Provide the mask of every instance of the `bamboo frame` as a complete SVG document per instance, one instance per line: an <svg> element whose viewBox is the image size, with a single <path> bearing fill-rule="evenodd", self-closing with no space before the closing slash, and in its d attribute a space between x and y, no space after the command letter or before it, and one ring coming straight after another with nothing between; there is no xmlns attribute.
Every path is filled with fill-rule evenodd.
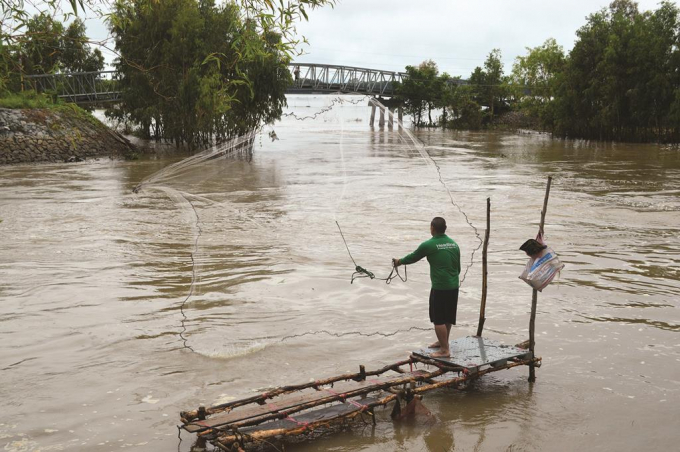
<svg viewBox="0 0 680 452"><path fill-rule="evenodd" d="M238 424L233 424L220 429L215 429L210 432L212 442L218 447L224 450L231 450L236 445L241 448L245 443L266 441L278 437L290 438L322 428L327 428L342 421L350 421L363 413L368 412L372 413L376 407L384 406L398 399L402 394L402 390L397 393L392 393L376 401L366 404L360 409L347 413L339 414L333 417L307 423L289 428L280 428L255 432L251 434L240 432ZM461 376L425 384L415 388L408 388L409 397L418 396L429 391L446 387L457 387L476 379L488 373L512 368L523 365L540 365L541 357L516 360L497 367L489 367L474 373L465 373ZM444 374L457 371L453 369L446 370L440 369L432 373ZM376 392L376 388L372 388L369 392ZM283 418L287 417L287 413L283 413ZM320 402L314 406L321 406ZM205 432L202 436L208 435Z"/></svg>
<svg viewBox="0 0 680 452"><path fill-rule="evenodd" d="M439 369L427 374L416 376L405 376L391 381L379 383L365 388L359 388L342 393L328 396L293 407L254 418L239 421L227 424L229 428L241 428L260 424L267 421L281 419L288 417L293 414L312 408L338 401L343 401L347 399L364 395L374 392L409 383L423 381L426 379L431 379L444 374L446 370ZM216 426L214 427L207 427L200 434L209 434L214 430L221 428L223 426Z"/></svg>
<svg viewBox="0 0 680 452"><path fill-rule="evenodd" d="M222 412L227 412L237 407L253 403L262 403L269 399L277 396L310 388L315 388L320 386L329 385L339 381L355 380L360 381L367 376L373 376L381 374L403 365L413 363L409 358L383 367L374 371L362 372L360 366L360 373L345 374L338 376L297 385L284 386L247 398L221 404L204 409L204 415L211 415ZM201 418L200 409L180 413L181 422L187 423Z"/></svg>

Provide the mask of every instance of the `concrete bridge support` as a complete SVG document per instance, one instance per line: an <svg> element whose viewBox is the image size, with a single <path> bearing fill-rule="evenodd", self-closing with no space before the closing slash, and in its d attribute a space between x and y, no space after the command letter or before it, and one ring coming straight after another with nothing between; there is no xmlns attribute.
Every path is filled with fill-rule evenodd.
<svg viewBox="0 0 680 452"><path fill-rule="evenodd" d="M378 99L370 99L368 104L371 108L371 114L369 123L370 127L374 127L375 121L376 109L380 109L380 116L378 124L379 128L384 128L385 124L385 115L388 114L387 123L389 130L393 128L395 120L395 109L397 113L399 121L399 125L401 128L401 123L403 116L403 110L401 104L390 99L384 99L380 98Z"/></svg>

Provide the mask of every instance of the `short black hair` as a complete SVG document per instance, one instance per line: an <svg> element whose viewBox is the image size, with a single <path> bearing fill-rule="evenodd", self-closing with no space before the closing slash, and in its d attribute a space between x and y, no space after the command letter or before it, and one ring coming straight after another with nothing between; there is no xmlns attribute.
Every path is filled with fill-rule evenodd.
<svg viewBox="0 0 680 452"><path fill-rule="evenodd" d="M441 217L436 217L431 221L431 225L436 233L441 234L445 233L447 227L445 219Z"/></svg>

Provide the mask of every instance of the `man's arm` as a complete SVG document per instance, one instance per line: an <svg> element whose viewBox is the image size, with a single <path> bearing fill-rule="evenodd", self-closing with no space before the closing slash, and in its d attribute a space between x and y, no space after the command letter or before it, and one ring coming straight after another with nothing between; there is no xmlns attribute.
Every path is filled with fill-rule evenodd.
<svg viewBox="0 0 680 452"><path fill-rule="evenodd" d="M414 263L418 261L427 256L427 246L423 242L415 251L400 259L393 259L393 266L408 265Z"/></svg>

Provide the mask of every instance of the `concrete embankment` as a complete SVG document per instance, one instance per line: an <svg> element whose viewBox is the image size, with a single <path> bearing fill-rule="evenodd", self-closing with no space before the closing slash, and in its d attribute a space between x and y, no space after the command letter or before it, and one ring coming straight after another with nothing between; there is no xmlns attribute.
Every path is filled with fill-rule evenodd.
<svg viewBox="0 0 680 452"><path fill-rule="evenodd" d="M128 158L135 154L136 148L125 138L107 127L88 113L76 107L67 105L52 109L0 109L0 164L8 164L38 162L71 162L97 157Z"/></svg>

